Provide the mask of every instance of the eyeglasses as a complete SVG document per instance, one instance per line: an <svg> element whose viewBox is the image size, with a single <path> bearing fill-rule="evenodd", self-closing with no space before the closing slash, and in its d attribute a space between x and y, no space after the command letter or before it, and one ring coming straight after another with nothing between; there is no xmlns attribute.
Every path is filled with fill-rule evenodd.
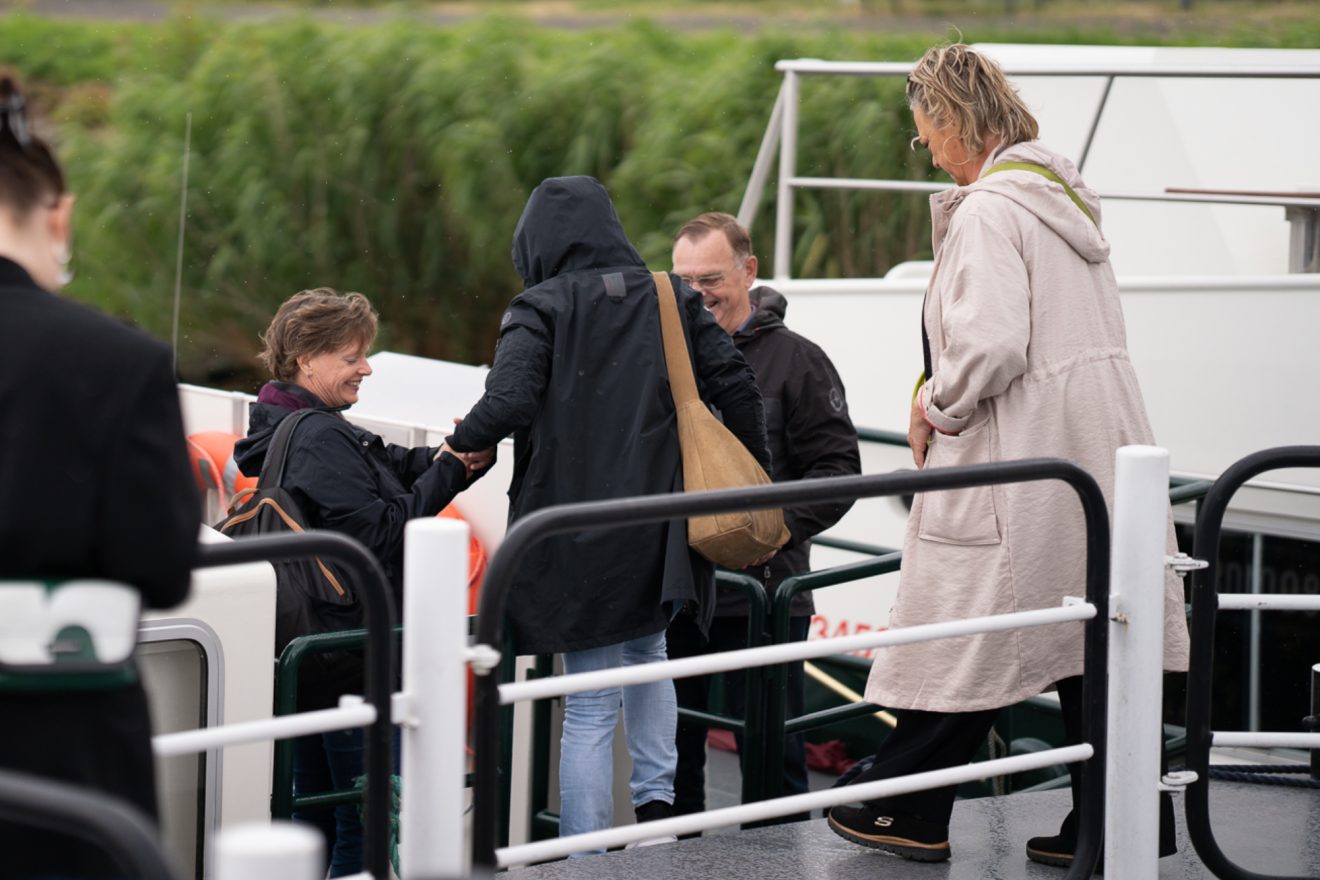
<svg viewBox="0 0 1320 880"><path fill-rule="evenodd" d="M693 289L710 290L718 289L726 279L738 271L740 266L735 265L735 267L722 275L711 275L696 277L679 276L681 281Z"/></svg>

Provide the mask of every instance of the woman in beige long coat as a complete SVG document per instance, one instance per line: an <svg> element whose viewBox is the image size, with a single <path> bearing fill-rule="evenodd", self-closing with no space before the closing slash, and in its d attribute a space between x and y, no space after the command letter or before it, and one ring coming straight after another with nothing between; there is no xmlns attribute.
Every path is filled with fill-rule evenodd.
<svg viewBox="0 0 1320 880"><path fill-rule="evenodd" d="M958 185L931 198L935 262L922 317L928 344L926 381L914 401L909 439L918 467L943 467L1048 456L1070 459L1088 469L1104 490L1112 512L1115 450L1154 441L1127 349L1123 317L1096 194L1084 184L1072 162L1037 141L1037 123L996 64L964 45L932 48L915 66L906 90L920 140ZM917 495L909 518L899 592L889 621L897 627L1059 606L1066 595L1084 595L1086 528L1072 488L1058 482L1035 482ZM899 710L897 727L882 744L875 763L856 783L966 764L985 740L1000 708L1057 688L1070 741L1079 741L1083 632L1079 622L890 648L878 654L866 689L866 700ZM830 827L854 842L925 862L949 858L948 827L955 789L946 788L831 810ZM1166 589L1166 671L1185 670L1188 645L1180 580L1170 573ZM1028 841L1029 858L1067 867L1076 844L1072 814L1058 835ZM1161 856L1173 852L1171 803L1162 814Z"/></svg>

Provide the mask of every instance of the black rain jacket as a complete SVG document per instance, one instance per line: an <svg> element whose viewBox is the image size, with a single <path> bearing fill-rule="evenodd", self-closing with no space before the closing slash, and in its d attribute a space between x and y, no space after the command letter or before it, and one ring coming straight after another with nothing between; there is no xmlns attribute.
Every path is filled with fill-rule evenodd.
<svg viewBox="0 0 1320 880"><path fill-rule="evenodd" d="M379 558L401 602L404 527L409 519L434 516L468 485L461 460L449 454L432 463L438 448L408 448L385 443L381 437L342 418L333 410L322 416L310 416L298 425L290 443L283 484L298 504L310 528L338 531L359 540ZM242 474L258 477L277 424L295 410L280 405L254 402L249 407L249 435L235 444L234 458ZM314 394L292 383L277 382L276 387L303 400L309 407L327 409Z"/></svg>
<svg viewBox="0 0 1320 880"><path fill-rule="evenodd" d="M513 433L516 459L509 493L511 522L541 508L558 504L682 491L682 476L674 407L664 359L655 282L630 242L602 184L589 177L547 179L532 194L514 233L513 260L528 289L508 306L485 393L448 441L457 452L484 449ZM688 549L686 523L681 520L653 525L595 529L548 539L534 546L520 561L507 608L521 654L572 651L614 644L665 630L670 610L695 599L706 624L714 610L713 565ZM769 471L762 402L750 370L728 336L702 306L701 297L672 276L701 398L721 410L727 427Z"/></svg>
<svg viewBox="0 0 1320 880"><path fill-rule="evenodd" d="M774 482L859 474L861 470L857 433L848 413L844 387L829 357L815 344L786 327L783 321L787 305L784 295L764 285L750 290L750 299L758 308L746 325L733 336L734 344L752 367L763 398L769 443L774 465L771 476ZM854 504L849 501L783 509L783 516L791 538L770 562L756 570L744 570L764 583L770 596L785 577L810 571L811 538L837 523ZM719 588L716 616L744 616L749 612L746 598L740 591ZM796 596L790 610L795 617L815 613L809 590Z"/></svg>

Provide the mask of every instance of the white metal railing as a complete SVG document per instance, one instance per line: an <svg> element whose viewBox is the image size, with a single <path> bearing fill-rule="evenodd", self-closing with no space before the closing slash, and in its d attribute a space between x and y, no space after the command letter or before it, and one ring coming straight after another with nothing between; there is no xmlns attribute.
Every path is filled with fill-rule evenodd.
<svg viewBox="0 0 1320 880"><path fill-rule="evenodd" d="M1281 611L1320 610L1320 595L1312 594L1271 594L1253 593L1249 594L1221 593L1218 597L1218 610L1277 610Z"/></svg>
<svg viewBox="0 0 1320 880"><path fill-rule="evenodd" d="M1135 876L1153 871L1158 858L1159 741L1152 733L1160 726L1168 469L1168 451L1152 447L1126 447L1117 454L1110 620L1108 752L1116 758L1109 766L1106 858L1114 876ZM618 687L760 665L810 659L844 651L893 646L1017 628L1093 619L1098 609L1082 600L1066 599L1063 607L918 626L841 638L754 648L722 654L499 685L499 703L504 705L610 687ZM867 800L1039 767L1085 760L1094 754L1095 744L1085 743L1042 753L749 804L703 813L497 849L493 859L499 867L545 860L666 835L690 834L737 823L752 822L860 800ZM1122 851L1114 850L1113 841L1124 841Z"/></svg>
<svg viewBox="0 0 1320 880"><path fill-rule="evenodd" d="M1012 76L1179 78L1258 78L1275 79L1320 78L1320 67L1313 65L1250 65L1238 66L1216 65L1091 64L1085 63L1063 64L1038 64L1020 63L1003 68L1006 74ZM811 59L793 59L776 62L777 72L811 75L856 76L907 76L914 65L906 62L846 62Z"/></svg>
<svg viewBox="0 0 1320 880"><path fill-rule="evenodd" d="M1094 606L1079 599L1069 599L1063 607L1019 612L865 633L858 635L758 647L682 659L502 684L499 689L501 705L543 699L611 687L628 686L743 669L748 667L796 662L864 650L1090 619L1097 613Z"/></svg>
<svg viewBox="0 0 1320 880"><path fill-rule="evenodd" d="M500 685L500 703L506 705L613 687L621 687L758 666L812 659L841 653L1091 619L1096 615L1096 607L1079 599L1067 599L1062 607L937 623L845 637L760 647L690 658L553 677ZM605 847L624 845L661 836L687 834L866 800L1089 759L1094 752L1090 743L1076 746L818 792L780 798L679 817L498 849L495 854L500 867L563 857Z"/></svg>
<svg viewBox="0 0 1320 880"><path fill-rule="evenodd" d="M501 867L560 858L576 852L618 846L663 836L696 833L713 828L753 822L860 801L871 800L1052 766L1089 760L1095 752L1090 744L1082 744L896 778L791 796L606 830L509 847L496 852Z"/></svg>
<svg viewBox="0 0 1320 880"><path fill-rule="evenodd" d="M340 707L296 714L154 736L152 742L154 754L161 758L195 753L237 745L298 737L311 734L371 726L376 721L376 708L356 696L341 697Z"/></svg>
<svg viewBox="0 0 1320 880"><path fill-rule="evenodd" d="M1316 749L1320 747L1320 733L1288 733L1248 731L1244 732L1226 732L1214 731L1212 735L1212 746L1220 747Z"/></svg>
<svg viewBox="0 0 1320 880"><path fill-rule="evenodd" d="M779 283L791 279L793 193L796 188L863 190L930 193L949 188L952 184L934 182L800 177L796 175L800 77L810 75L882 77L908 76L913 65L905 62L846 62L800 59L779 61L775 67L784 77L738 213L738 221L751 229L775 154L779 149L779 167L773 276ZM1115 77L1261 79L1320 79L1320 65L1270 66L1110 64L1077 64L1017 64L1003 67L1008 76L1092 77L1105 78L1105 86L1089 126L1077 164L1080 171L1084 166ZM1101 192L1103 199L1320 208L1320 198L1172 193Z"/></svg>
<svg viewBox="0 0 1320 880"><path fill-rule="evenodd" d="M1295 611L1320 610L1320 595L1306 594L1220 593L1217 598L1219 611L1237 610L1260 611ZM1240 732L1212 731L1212 747L1320 749L1320 733L1263 732L1253 730Z"/></svg>
<svg viewBox="0 0 1320 880"><path fill-rule="evenodd" d="M391 712L403 729L402 822L425 832L401 835L401 874L404 880L465 876L463 831L466 722L463 711L470 658L466 628L468 527L459 521L426 519L408 523L405 542L405 617L428 630L428 637L404 640L404 693L395 695ZM1108 791L1105 856L1113 877L1153 876L1157 861L1159 742L1152 733L1160 719L1168 452L1148 447L1127 447L1117 453L1109 658ZM862 800L868 800L1089 759L1096 754L1096 743L1086 743L1035 753L601 831L498 849L495 858L502 867L672 834L686 834ZM816 657L864 647L881 647L1095 618L1095 605L1067 599L1062 607L940 623L843 638L750 649L727 654L500 685L500 703L507 704L594 689ZM287 718L158 738L157 754L174 754L293 734ZM298 734L370 723L375 718L351 700L339 709L302 715Z"/></svg>
<svg viewBox="0 0 1320 880"><path fill-rule="evenodd" d="M452 432L452 427L448 429L373 415L364 412L354 416L354 421L365 427L376 429L394 429L394 434L408 446L427 446L428 433L443 437ZM206 398L220 399L230 402L233 408L231 433L242 435L246 432L246 414L248 404L256 400L256 396L242 392L224 390L180 383L179 388L181 396L194 395Z"/></svg>

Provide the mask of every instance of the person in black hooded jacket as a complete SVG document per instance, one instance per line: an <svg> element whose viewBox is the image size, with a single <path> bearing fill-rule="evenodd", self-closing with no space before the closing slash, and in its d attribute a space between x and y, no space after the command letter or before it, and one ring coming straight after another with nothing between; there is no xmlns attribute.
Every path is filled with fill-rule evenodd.
<svg viewBox="0 0 1320 880"><path fill-rule="evenodd" d="M297 504L309 528L338 531L361 541L381 562L394 590L396 607L402 607L404 528L409 519L434 516L494 462L494 449L460 457L444 446L407 448L385 443L381 437L346 420L341 413L357 401L360 382L373 371L366 357L377 330L377 316L365 297L355 292L341 296L331 289L321 288L296 294L281 306L263 338L262 360L276 380L266 384L250 407L248 436L234 445L235 462L245 475L259 476L277 426L294 411L312 409L324 413L301 421L290 439L282 485ZM363 771L363 730L355 729L299 737L294 744L294 788L297 795L349 788ZM355 806L295 812L293 820L314 825L324 834L330 854L330 878L361 872L362 828ZM298 681L298 711L333 707L342 694L362 692L362 664L351 659L328 672L305 663ZM324 608L319 612L328 630L361 626L352 607L349 616L330 621Z"/></svg>
<svg viewBox="0 0 1320 880"><path fill-rule="evenodd" d="M549 505L683 491L676 417L664 359L655 281L627 237L603 185L589 177L547 179L532 193L513 236L513 260L528 289L508 306L485 393L448 441L459 452L486 449L512 432L515 442L515 468L509 492L511 522ZM664 632L674 610L693 600L707 624L713 611L713 566L689 549L684 520L661 524L590 530L552 538L533 546L519 562L507 610L520 654L563 653L566 673L665 660ZM667 816L673 801L676 713L673 684L666 682L571 695L566 700L560 775L562 836L611 826L611 740L622 695L629 750L633 757L632 800L640 821ZM699 295L672 276L701 398L719 409L726 425L769 473L770 463L760 394L747 363L703 306Z"/></svg>

